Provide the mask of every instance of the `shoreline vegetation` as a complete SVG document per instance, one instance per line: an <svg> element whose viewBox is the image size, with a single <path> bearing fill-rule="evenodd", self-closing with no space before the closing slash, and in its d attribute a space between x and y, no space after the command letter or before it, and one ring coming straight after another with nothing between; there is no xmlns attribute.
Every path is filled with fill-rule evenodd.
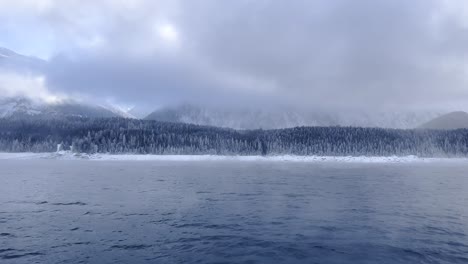
<svg viewBox="0 0 468 264"><path fill-rule="evenodd" d="M239 130L179 123L171 123L155 121L115 118L95 119L75 118L46 120L39 119L0 119L0 152L29 152L38 153L62 151L87 154L124 154L236 156L265 156L269 157L282 156L343 157L389 157L396 156L400 157L415 156L423 158L453 158L468 157L468 129L446 130L436 130L414 129L410 130L354 127L301 127L267 130Z"/></svg>

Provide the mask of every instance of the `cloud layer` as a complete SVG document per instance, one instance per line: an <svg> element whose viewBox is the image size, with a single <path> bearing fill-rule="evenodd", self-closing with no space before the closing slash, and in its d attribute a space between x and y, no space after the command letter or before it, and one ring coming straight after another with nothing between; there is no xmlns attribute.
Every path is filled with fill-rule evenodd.
<svg viewBox="0 0 468 264"><path fill-rule="evenodd" d="M200 1L174 0L145 1L141 0L98 1L18 0L0 2L0 44L27 54L41 56L49 60L44 80L50 91L65 94L73 94L130 104L162 105L183 102L273 106L280 105L293 105L309 108L322 107L337 108L429 107L442 106L461 108L468 102L468 5L462 0L376 0L262 1L250 0L228 1L204 0Z"/></svg>

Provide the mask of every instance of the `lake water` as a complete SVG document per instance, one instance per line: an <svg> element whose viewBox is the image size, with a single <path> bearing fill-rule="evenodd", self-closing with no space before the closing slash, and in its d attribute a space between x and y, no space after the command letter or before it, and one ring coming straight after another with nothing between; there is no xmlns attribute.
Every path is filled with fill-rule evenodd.
<svg viewBox="0 0 468 264"><path fill-rule="evenodd" d="M226 161L109 161L59 160L0 160L0 263L136 263L367 263L468 263L468 163L419 163L395 164L266 162Z"/></svg>

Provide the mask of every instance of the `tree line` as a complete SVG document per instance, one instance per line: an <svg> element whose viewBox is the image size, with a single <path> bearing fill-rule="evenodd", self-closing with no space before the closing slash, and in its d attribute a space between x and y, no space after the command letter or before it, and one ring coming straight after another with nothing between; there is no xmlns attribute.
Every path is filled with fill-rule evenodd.
<svg viewBox="0 0 468 264"><path fill-rule="evenodd" d="M423 157L459 157L468 155L468 129L450 130L411 130L353 127L303 127L268 130L238 130L188 124L117 118L96 119L76 118L41 120L31 119L0 119L0 152L57 152L57 145L62 150L84 153L141 154L180 154L247 155L287 155L356 156L398 156L415 155Z"/></svg>

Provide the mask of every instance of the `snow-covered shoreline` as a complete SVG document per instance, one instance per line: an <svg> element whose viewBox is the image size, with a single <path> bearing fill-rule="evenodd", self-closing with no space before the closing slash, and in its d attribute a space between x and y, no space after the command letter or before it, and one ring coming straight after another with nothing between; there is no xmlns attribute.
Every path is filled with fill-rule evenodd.
<svg viewBox="0 0 468 264"><path fill-rule="evenodd" d="M402 157L394 156L387 157L345 156L295 156L291 155L269 156L232 156L210 155L153 155L131 154L76 154L64 151L53 153L0 153L0 160L27 160L44 159L67 160L80 160L103 161L258 161L291 162L335 162L358 163L400 163L423 162L468 162L468 158L422 158L415 156L406 156Z"/></svg>

